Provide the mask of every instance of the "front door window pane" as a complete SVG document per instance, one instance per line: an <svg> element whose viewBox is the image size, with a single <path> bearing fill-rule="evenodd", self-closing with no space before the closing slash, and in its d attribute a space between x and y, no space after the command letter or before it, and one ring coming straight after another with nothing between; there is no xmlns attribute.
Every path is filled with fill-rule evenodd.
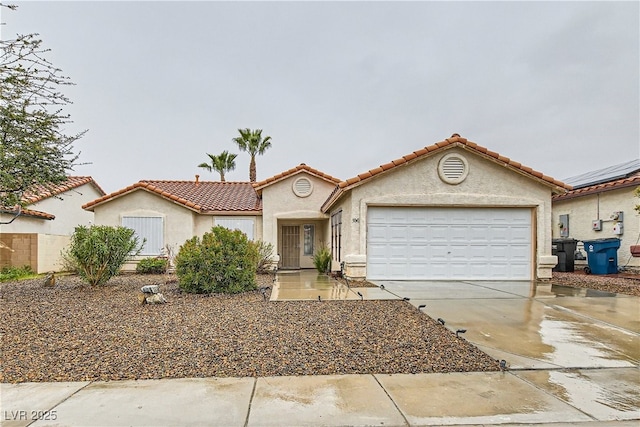
<svg viewBox="0 0 640 427"><path fill-rule="evenodd" d="M304 256L312 256L314 252L315 227L314 225L313 225L304 225Z"/></svg>

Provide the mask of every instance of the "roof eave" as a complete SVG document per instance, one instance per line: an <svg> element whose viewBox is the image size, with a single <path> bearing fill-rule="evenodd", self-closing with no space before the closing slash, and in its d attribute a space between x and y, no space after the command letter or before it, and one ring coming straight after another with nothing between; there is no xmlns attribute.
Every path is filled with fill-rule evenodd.
<svg viewBox="0 0 640 427"><path fill-rule="evenodd" d="M344 194L359 186L369 182L401 167L412 164L423 159L457 147L474 154L501 166L507 167L512 171L546 186L555 194L563 194L573 188L568 185L527 167L523 169L521 164L503 156L494 157L488 150L464 139L455 139L443 141L424 148L402 158L380 166L341 183L338 186L338 190L329 197L322 206L321 210L326 213Z"/></svg>
<svg viewBox="0 0 640 427"><path fill-rule="evenodd" d="M241 216L245 215L252 216L262 216L262 210L204 210L198 213L205 215L214 215L237 216Z"/></svg>
<svg viewBox="0 0 640 427"><path fill-rule="evenodd" d="M287 179L303 172L313 176L328 183L336 185L341 182L340 180L313 168L312 168L305 164L302 164L267 179L253 184L253 187L257 194L261 195L262 190L267 187Z"/></svg>
<svg viewBox="0 0 640 427"><path fill-rule="evenodd" d="M475 154L498 165L506 167L515 172L527 178L531 179L551 188L552 192L557 193L563 193L572 189L571 186L534 170L510 159L509 158L500 156L497 158L491 155L466 144L458 142L447 147L443 147L443 150L450 149L454 147L459 147L467 151ZM434 153L438 152L436 151L430 153Z"/></svg>
<svg viewBox="0 0 640 427"><path fill-rule="evenodd" d="M180 198L174 199L165 195L160 189L156 190L137 183L130 187L132 188L127 188L123 191L121 193L103 196L104 199L94 204L91 202L82 206L83 209L93 212L96 207L108 202L112 201L130 194L139 190L145 191L149 193L160 197L172 203L200 214L202 210L200 206Z"/></svg>
<svg viewBox="0 0 640 427"><path fill-rule="evenodd" d="M336 188L323 204L320 209L322 213L327 213L338 201L342 196L345 192L340 187L336 187Z"/></svg>
<svg viewBox="0 0 640 427"><path fill-rule="evenodd" d="M602 183L588 190L588 187L584 187L577 189L574 191L569 191L562 194L557 195L553 197L552 202L563 201L596 194L619 190L632 187L640 186L640 179L635 180L631 180L631 181L607 187L601 187Z"/></svg>

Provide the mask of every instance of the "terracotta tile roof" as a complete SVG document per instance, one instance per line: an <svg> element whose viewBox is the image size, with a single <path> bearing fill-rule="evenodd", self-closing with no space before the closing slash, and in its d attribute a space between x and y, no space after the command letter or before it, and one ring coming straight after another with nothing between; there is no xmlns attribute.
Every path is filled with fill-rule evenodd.
<svg viewBox="0 0 640 427"><path fill-rule="evenodd" d="M69 176L65 182L49 187L42 185L36 185L25 192L22 199L27 204L32 204L40 201L63 193L86 184L92 184L98 191L102 195L106 194L102 188L95 182L91 176Z"/></svg>
<svg viewBox="0 0 640 427"><path fill-rule="evenodd" d="M55 215L40 211L36 210L28 209L22 209L20 215L23 216L29 216L49 220L55 219ZM17 211L8 209L2 209L0 212L2 213L13 214L15 215Z"/></svg>
<svg viewBox="0 0 640 427"><path fill-rule="evenodd" d="M477 144L462 137L457 134L454 134L449 138L418 150L390 162L346 180L339 183L337 188L322 206L323 212L334 202L340 197L342 193L378 175L423 157L455 147L459 147L480 155L493 161L510 167L540 181L563 190L570 190L572 187L562 182L530 168Z"/></svg>
<svg viewBox="0 0 640 427"><path fill-rule="evenodd" d="M607 182L598 184L569 191L563 194L556 195L552 197L552 202L560 201L588 195L630 187L640 186L640 172L638 172L632 176L614 180Z"/></svg>
<svg viewBox="0 0 640 427"><path fill-rule="evenodd" d="M83 205L83 209L92 211L96 206L113 199L138 190L142 190L150 192L194 211L201 213L226 212L261 212L262 204L251 184L247 182L227 182L193 181L142 180L132 185Z"/></svg>
<svg viewBox="0 0 640 427"><path fill-rule="evenodd" d="M262 181L253 183L253 187L258 191L262 190L265 187L304 171L319 178L331 183L336 184L341 183L340 179L334 177L318 170L308 166L304 163L301 163L300 165L266 179Z"/></svg>

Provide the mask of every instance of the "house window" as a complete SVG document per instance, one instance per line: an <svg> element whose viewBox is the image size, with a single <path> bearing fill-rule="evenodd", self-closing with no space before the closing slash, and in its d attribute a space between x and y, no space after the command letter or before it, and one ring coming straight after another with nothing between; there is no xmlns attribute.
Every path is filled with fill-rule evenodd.
<svg viewBox="0 0 640 427"><path fill-rule="evenodd" d="M140 239L140 243L146 239L144 246L140 254L145 256L160 255L164 246L163 219L162 217L142 217L124 216L122 219L122 226L135 230L135 235Z"/></svg>
<svg viewBox="0 0 640 427"><path fill-rule="evenodd" d="M303 225L304 235L304 256L312 256L314 253L315 225Z"/></svg>
<svg viewBox="0 0 640 427"><path fill-rule="evenodd" d="M339 262L341 261L341 234L342 214L342 210L339 210L331 215L331 248L333 259Z"/></svg>
<svg viewBox="0 0 640 427"><path fill-rule="evenodd" d="M238 218L229 217L225 218L217 217L215 220L215 225L224 227L233 230L237 229L241 231L246 234L249 241L254 239L254 219Z"/></svg>

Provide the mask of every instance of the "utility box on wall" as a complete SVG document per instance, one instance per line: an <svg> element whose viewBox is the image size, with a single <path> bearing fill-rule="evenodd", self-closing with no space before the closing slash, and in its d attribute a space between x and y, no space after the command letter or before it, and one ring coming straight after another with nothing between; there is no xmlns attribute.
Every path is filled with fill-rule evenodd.
<svg viewBox="0 0 640 427"><path fill-rule="evenodd" d="M595 231L601 231L602 229L602 219L592 220L592 230Z"/></svg>
<svg viewBox="0 0 640 427"><path fill-rule="evenodd" d="M618 222L614 224L613 230L613 234L616 235L622 235L623 233L623 224L622 222Z"/></svg>

